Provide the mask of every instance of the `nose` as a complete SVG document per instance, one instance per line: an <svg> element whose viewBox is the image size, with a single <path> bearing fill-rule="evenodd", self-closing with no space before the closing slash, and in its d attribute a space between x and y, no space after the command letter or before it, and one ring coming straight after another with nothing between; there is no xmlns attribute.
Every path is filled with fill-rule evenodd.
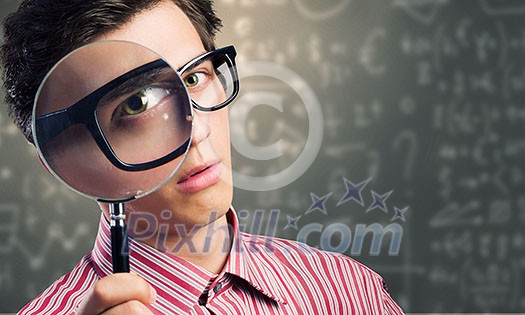
<svg viewBox="0 0 525 315"><path fill-rule="evenodd" d="M196 145L202 142L207 139L210 135L211 129L209 125L209 118L207 113L203 113L198 111L194 111L193 118L193 123L192 138L191 145Z"/></svg>

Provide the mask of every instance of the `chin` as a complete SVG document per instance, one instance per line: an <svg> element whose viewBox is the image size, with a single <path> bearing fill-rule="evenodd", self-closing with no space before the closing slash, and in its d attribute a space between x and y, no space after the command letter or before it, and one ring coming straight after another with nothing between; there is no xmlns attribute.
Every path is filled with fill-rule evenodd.
<svg viewBox="0 0 525 315"><path fill-rule="evenodd" d="M221 181L216 184L200 191L191 193L184 193L176 190L176 184L169 183L153 193L144 197L129 203L128 207L131 211L138 212L146 212L154 215L159 219L164 210L169 210L170 214L170 220L177 223L190 225L201 224L206 224L219 218L228 212L231 206L233 195L233 187L225 181Z"/></svg>
<svg viewBox="0 0 525 315"><path fill-rule="evenodd" d="M212 187L210 187L196 194L191 195L188 201L188 205L191 210L187 212L199 216L201 221L209 222L209 221L220 217L227 213L231 206L233 195L233 190L231 186L223 182L221 182Z"/></svg>

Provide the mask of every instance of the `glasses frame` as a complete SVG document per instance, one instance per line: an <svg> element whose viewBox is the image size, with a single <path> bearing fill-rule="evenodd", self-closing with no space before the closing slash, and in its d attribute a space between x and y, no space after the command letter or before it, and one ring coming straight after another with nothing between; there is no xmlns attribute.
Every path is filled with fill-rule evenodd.
<svg viewBox="0 0 525 315"><path fill-rule="evenodd" d="M107 83L89 94L68 108L53 112L34 119L34 131L38 130L38 134L35 138L36 146L40 147L58 135L70 126L77 124L85 125L99 148L110 162L119 169L132 172L148 170L165 164L184 154L188 149L191 142L191 135L183 144L167 155L149 162L134 164L123 162L115 153L104 135L96 115L96 109L100 100L108 93L123 83L140 74L158 68L171 67L164 60L158 59L131 70ZM226 56L226 62L231 70L234 91L223 103L210 107L203 107L196 103L190 96L185 85L182 81L188 100L191 104L187 119L193 121L192 108L206 112L216 111L229 105L237 96L239 92L239 86L238 75L235 61L236 53L234 46L225 46L208 52L191 60L176 71L181 79L184 72L198 64L207 58L222 54Z"/></svg>
<svg viewBox="0 0 525 315"><path fill-rule="evenodd" d="M237 54L234 46L228 46L216 49L208 52L191 60L176 71L182 78L184 74L188 69L192 68L200 63L207 58L222 54L226 56L226 61L229 67L232 69L231 74L232 74L233 86L234 89L232 95L230 96L222 103L212 107L205 107L201 106L194 101L190 96L191 101L194 108L200 111L209 112L221 109L230 104L237 96L239 92L239 79L236 66L235 59Z"/></svg>

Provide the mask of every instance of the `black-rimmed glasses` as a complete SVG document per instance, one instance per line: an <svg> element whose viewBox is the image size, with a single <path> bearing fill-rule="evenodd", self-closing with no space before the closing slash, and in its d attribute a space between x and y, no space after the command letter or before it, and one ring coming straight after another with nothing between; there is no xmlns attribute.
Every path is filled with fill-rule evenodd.
<svg viewBox="0 0 525 315"><path fill-rule="evenodd" d="M235 61L236 52L233 45L208 52L192 60L176 71L161 59L152 61L130 70L106 83L67 108L56 111L36 115L35 123L38 145L49 161L54 154L61 154L65 150L83 152L80 148L84 144L88 145L94 141L107 159L117 168L127 171L143 171L162 165L184 154L189 147L192 123L192 107L201 111L213 111L223 108L232 102L240 91ZM71 139L76 139L73 149Z"/></svg>

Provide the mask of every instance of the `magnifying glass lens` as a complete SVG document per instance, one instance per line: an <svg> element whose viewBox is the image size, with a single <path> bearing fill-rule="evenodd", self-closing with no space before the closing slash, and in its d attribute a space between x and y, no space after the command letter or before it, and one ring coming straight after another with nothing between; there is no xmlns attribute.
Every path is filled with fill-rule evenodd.
<svg viewBox="0 0 525 315"><path fill-rule="evenodd" d="M79 48L65 57L52 68L43 81L37 93L33 115L33 132L37 148L45 163L55 175L67 185L78 192L94 199L112 202L124 201L139 197L156 189L172 177L182 162L190 142L192 126L192 106L184 84L178 73L156 53L140 45L122 41L108 41L93 43Z"/></svg>
<svg viewBox="0 0 525 315"><path fill-rule="evenodd" d="M123 83L134 86L118 86L106 94L100 101L96 109L96 119L105 139L118 159L127 164L139 164L150 163L169 155L174 149L183 145L189 137L191 130L190 113L186 104L187 100L184 89L180 84L178 76L170 67L161 69L145 82L135 79L131 82Z"/></svg>

